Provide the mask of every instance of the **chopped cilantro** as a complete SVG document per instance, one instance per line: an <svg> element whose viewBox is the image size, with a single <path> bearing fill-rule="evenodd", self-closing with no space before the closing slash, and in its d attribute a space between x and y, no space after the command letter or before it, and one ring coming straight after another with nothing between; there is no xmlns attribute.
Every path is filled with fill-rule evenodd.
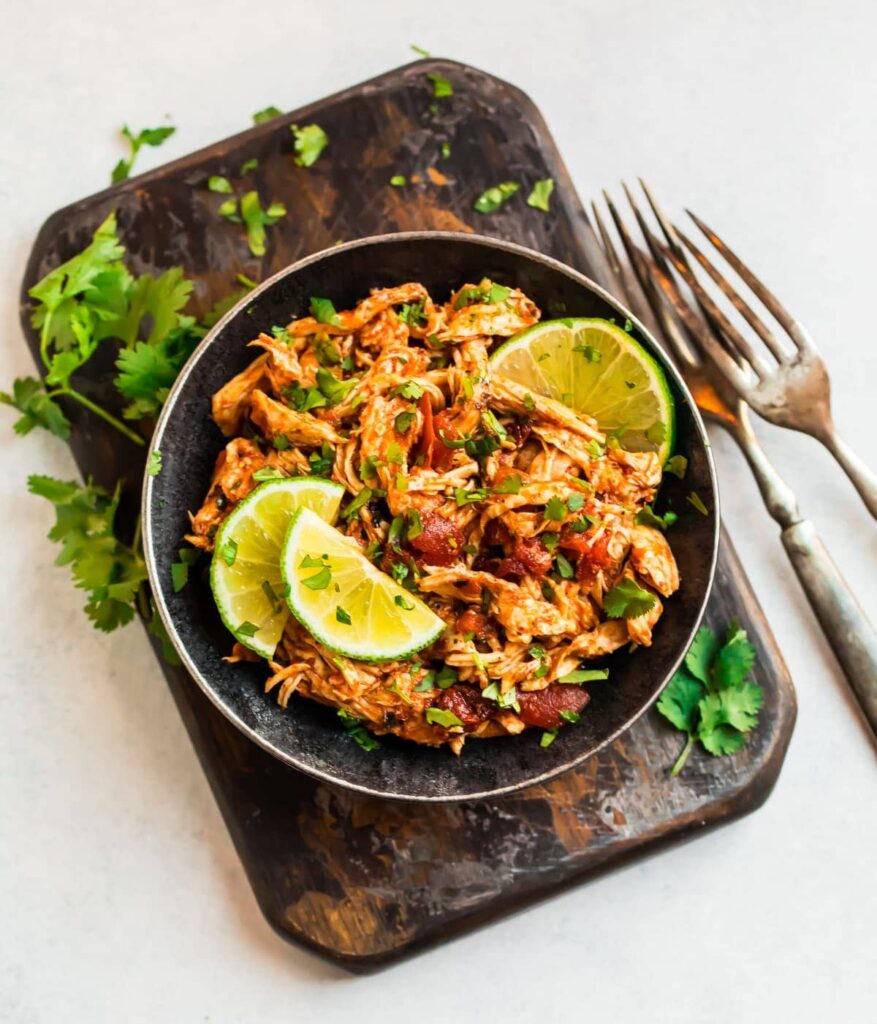
<svg viewBox="0 0 877 1024"><path fill-rule="evenodd" d="M291 125L290 129L295 137L294 147L296 155L295 162L298 166L309 167L315 163L329 142L328 136L319 125L311 124L301 128L297 125Z"/></svg>
<svg viewBox="0 0 877 1024"><path fill-rule="evenodd" d="M341 518L347 521L357 514L362 507L366 505L375 493L370 487L363 487L352 500L341 514Z"/></svg>
<svg viewBox="0 0 877 1024"><path fill-rule="evenodd" d="M545 730L540 737L540 748L548 748L555 740L558 734L558 730Z"/></svg>
<svg viewBox="0 0 877 1024"><path fill-rule="evenodd" d="M584 504L584 495L578 492L571 493L566 502L569 512L575 512L580 510Z"/></svg>
<svg viewBox="0 0 877 1024"><path fill-rule="evenodd" d="M246 620L240 624L234 632L239 637L252 638L258 631L259 627L255 624L247 620Z"/></svg>
<svg viewBox="0 0 877 1024"><path fill-rule="evenodd" d="M394 598L394 603L399 607L406 611L412 611L415 607L414 603L403 596L397 594Z"/></svg>
<svg viewBox="0 0 877 1024"><path fill-rule="evenodd" d="M238 173L242 176L251 171L256 169L259 165L259 160L256 158L252 158L243 162Z"/></svg>
<svg viewBox="0 0 877 1024"><path fill-rule="evenodd" d="M552 178L547 178L536 181L527 200L527 204L531 207L547 212L549 209L549 202L554 186L554 182Z"/></svg>
<svg viewBox="0 0 877 1024"><path fill-rule="evenodd" d="M404 303L398 313L398 317L402 322L406 323L410 326L416 327L421 326L426 323L428 319L424 311L424 302L421 300L414 303Z"/></svg>
<svg viewBox="0 0 877 1024"><path fill-rule="evenodd" d="M408 541L413 539L422 534L423 530L422 518L420 512L416 509L410 509L406 514L407 525L406 532L406 537Z"/></svg>
<svg viewBox="0 0 877 1024"><path fill-rule="evenodd" d="M524 406L526 410L531 412L535 410L535 402L531 393L527 392L524 396L523 400Z"/></svg>
<svg viewBox="0 0 877 1024"><path fill-rule="evenodd" d="M217 211L220 216L234 223L242 223L241 219L238 212L238 201L234 197L225 201L219 206Z"/></svg>
<svg viewBox="0 0 877 1024"><path fill-rule="evenodd" d="M576 685L592 681L608 679L609 673L609 669L579 669L570 672L557 679L557 683Z"/></svg>
<svg viewBox="0 0 877 1024"><path fill-rule="evenodd" d="M631 578L625 578L605 593L603 600L603 609L609 618L634 618L642 616L652 609L656 603L655 595L640 587Z"/></svg>
<svg viewBox="0 0 877 1024"><path fill-rule="evenodd" d="M664 464L664 471L673 475L682 480L685 476L688 465L688 461L686 457L682 455L674 455Z"/></svg>
<svg viewBox="0 0 877 1024"><path fill-rule="evenodd" d="M392 176L389 181L389 184L394 187L402 187L407 185L407 178L403 175L397 175Z"/></svg>
<svg viewBox="0 0 877 1024"><path fill-rule="evenodd" d="M208 178L208 189L213 192L223 194L231 194L233 190L231 184L227 178L223 176L215 175Z"/></svg>
<svg viewBox="0 0 877 1024"><path fill-rule="evenodd" d="M386 457L387 463L398 465L403 463L404 455L401 447L396 441L392 441L387 445Z"/></svg>
<svg viewBox="0 0 877 1024"><path fill-rule="evenodd" d="M417 415L412 411L404 411L396 415L394 422L394 428L398 433L403 434L409 430Z"/></svg>
<svg viewBox="0 0 877 1024"><path fill-rule="evenodd" d="M339 350L331 338L317 335L314 344L314 349L317 360L321 367L326 367L337 366L341 364L342 358Z"/></svg>
<svg viewBox="0 0 877 1024"><path fill-rule="evenodd" d="M450 81L445 77L437 73L428 73L426 76L433 85L433 97L436 99L444 98L453 95L453 87Z"/></svg>
<svg viewBox="0 0 877 1024"><path fill-rule="evenodd" d="M463 723L453 712L444 709L433 707L426 709L426 721L430 724L437 725L446 728L462 727Z"/></svg>
<svg viewBox="0 0 877 1024"><path fill-rule="evenodd" d="M449 158L451 154L451 146L449 142L446 141L441 143L440 150L440 154L443 159Z"/></svg>
<svg viewBox="0 0 877 1024"><path fill-rule="evenodd" d="M142 130L135 136L126 124L121 130L121 134L128 141L130 153L127 159L120 159L113 169L111 176L111 184L126 180L130 175L139 152L143 146L158 147L176 131L175 127L169 126Z"/></svg>
<svg viewBox="0 0 877 1024"><path fill-rule="evenodd" d="M339 708L337 714L347 734L364 750L369 752L378 748L379 744L375 737L365 729L361 720L343 708Z"/></svg>
<svg viewBox="0 0 877 1024"><path fill-rule="evenodd" d="M282 112L275 106L271 105L257 112L252 115L253 123L257 125L260 124L277 116L281 116Z"/></svg>
<svg viewBox="0 0 877 1024"><path fill-rule="evenodd" d="M258 482L262 482L279 480L285 478L285 474L275 467L265 466L253 472L252 479Z"/></svg>
<svg viewBox="0 0 877 1024"><path fill-rule="evenodd" d="M603 355L601 351L593 346L583 342L578 342L573 347L573 351L581 352L588 362L596 364L601 362Z"/></svg>
<svg viewBox="0 0 877 1024"><path fill-rule="evenodd" d="M430 58L431 54L426 50L414 44L410 44L410 49L421 57L424 58Z"/></svg>
<svg viewBox="0 0 877 1024"><path fill-rule="evenodd" d="M261 588L272 607L273 612L276 614L280 612L282 607L279 599L270 581L266 579L262 581Z"/></svg>
<svg viewBox="0 0 877 1024"><path fill-rule="evenodd" d="M404 398L410 401L417 401L424 393L424 388L415 381L411 380L399 386L394 389L393 395Z"/></svg>
<svg viewBox="0 0 877 1024"><path fill-rule="evenodd" d="M675 523L678 518L677 514L670 509L662 515L655 512L650 505L647 505L637 513L635 520L636 524L648 526L664 531Z"/></svg>
<svg viewBox="0 0 877 1024"><path fill-rule="evenodd" d="M473 206L476 211L483 214L494 212L508 200L513 194L519 190L520 185L514 182L507 181L487 189L478 197Z"/></svg>
<svg viewBox="0 0 877 1024"><path fill-rule="evenodd" d="M581 720L581 716L579 713L567 710L562 710L558 713L561 719L570 724L576 724Z"/></svg>
<svg viewBox="0 0 877 1024"><path fill-rule="evenodd" d="M312 474L319 476L329 476L332 470L334 463L334 452L328 442L323 442L319 452L315 451L308 456L308 462Z"/></svg>
<svg viewBox="0 0 877 1024"><path fill-rule="evenodd" d="M342 624L348 625L352 625L352 620L348 612L340 606L336 606L335 615L336 621Z"/></svg>
<svg viewBox="0 0 877 1024"><path fill-rule="evenodd" d="M564 555L558 552L555 557L555 562L559 575L564 579L572 579L575 574L574 568Z"/></svg>
<svg viewBox="0 0 877 1024"><path fill-rule="evenodd" d="M228 567L232 567L236 560L238 549L238 543L232 538L230 538L217 548L217 552L219 556L225 563Z"/></svg>
<svg viewBox="0 0 877 1024"><path fill-rule="evenodd" d="M487 489L475 488L468 490L458 487L454 488L454 497L457 507L461 507L484 500L488 497Z"/></svg>
<svg viewBox="0 0 877 1024"><path fill-rule="evenodd" d="M506 477L492 489L495 494L519 494L522 484L522 479L520 473L513 473Z"/></svg>
<svg viewBox="0 0 877 1024"><path fill-rule="evenodd" d="M701 514L705 516L709 516L709 511L700 497L696 492L693 491L687 496L686 501Z"/></svg>
<svg viewBox="0 0 877 1024"><path fill-rule="evenodd" d="M317 562L321 566L316 573L308 577L301 580L303 585L314 591L327 589L332 578L331 566L322 562ZM305 566L304 560L301 567L309 568L314 567L312 562Z"/></svg>
<svg viewBox="0 0 877 1024"><path fill-rule="evenodd" d="M661 421L657 421L646 430L646 438L655 445L662 443L666 436L666 424Z"/></svg>
<svg viewBox="0 0 877 1024"><path fill-rule="evenodd" d="M567 514L568 510L566 503L560 498L552 495L545 507L543 515L545 520L561 522Z"/></svg>
<svg viewBox="0 0 877 1024"><path fill-rule="evenodd" d="M155 449L151 451L146 464L146 472L149 477L156 477L162 472L162 454L160 450Z"/></svg>
<svg viewBox="0 0 877 1024"><path fill-rule="evenodd" d="M248 244L251 252L254 256L261 256L265 255L266 226L270 226L286 215L286 208L282 203L273 202L263 211L259 195L254 189L244 194L240 202L240 215L246 227Z"/></svg>

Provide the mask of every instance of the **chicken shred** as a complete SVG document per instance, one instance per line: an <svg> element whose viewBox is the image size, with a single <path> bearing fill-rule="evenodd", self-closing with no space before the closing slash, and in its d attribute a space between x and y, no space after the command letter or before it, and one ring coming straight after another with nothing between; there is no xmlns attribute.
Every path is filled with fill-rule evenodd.
<svg viewBox="0 0 877 1024"><path fill-rule="evenodd" d="M439 640L409 660L372 664L341 657L324 646L290 616L272 660L266 686L285 708L301 697L342 709L374 732L460 752L466 739L513 735L535 726L558 728L557 707L584 708L588 693L559 679L626 646L649 646L665 600L680 587L679 571L666 536L637 516L656 496L663 472L656 453L624 451L606 437L592 418L491 371L489 354L502 341L540 320L540 310L523 292L486 281L461 286L441 305L416 281L376 290L350 310L304 317L251 340L260 355L212 396L213 419L229 441L219 454L203 505L191 518L190 544L210 552L218 528L231 510L255 488L267 467L284 475L325 475L344 486L348 503L356 494L369 499L338 524L382 569L404 579L447 624ZM654 598L648 611L636 617L608 619L603 606L606 593L626 579ZM431 707L451 713L450 726L426 719ZM229 661L260 660L236 642Z"/></svg>

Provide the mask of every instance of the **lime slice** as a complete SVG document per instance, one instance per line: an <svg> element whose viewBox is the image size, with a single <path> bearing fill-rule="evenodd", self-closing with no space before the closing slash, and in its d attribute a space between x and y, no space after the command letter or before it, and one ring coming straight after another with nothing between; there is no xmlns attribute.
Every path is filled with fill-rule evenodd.
<svg viewBox="0 0 877 1024"><path fill-rule="evenodd" d="M631 451L657 451L663 463L672 451L675 433L674 404L665 375L653 357L625 331L605 319L578 318L546 321L527 329L512 338L493 353L490 360L494 370L537 393L561 401L575 410L594 416L602 432L616 436L622 448Z"/></svg>
<svg viewBox="0 0 877 1024"><path fill-rule="evenodd" d="M324 479L313 477L275 480L261 484L231 512L217 533L211 569L211 585L214 598L224 624L242 644L265 658L272 657L289 615L283 596L283 583L280 567L281 548L293 515L300 509L307 508L317 517L334 522L344 491L342 486Z"/></svg>
<svg viewBox="0 0 877 1024"><path fill-rule="evenodd" d="M433 642L445 628L445 622L424 603L370 563L354 539L346 537L308 509L301 509L294 517L283 547L281 567L289 607L300 622L316 639L337 653L356 659L375 662L403 658Z"/></svg>

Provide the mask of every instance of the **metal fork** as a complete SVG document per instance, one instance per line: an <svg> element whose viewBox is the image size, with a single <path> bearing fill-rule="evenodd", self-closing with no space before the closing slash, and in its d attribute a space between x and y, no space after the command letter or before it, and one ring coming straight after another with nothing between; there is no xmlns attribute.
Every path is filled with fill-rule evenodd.
<svg viewBox="0 0 877 1024"><path fill-rule="evenodd" d="M767 421L806 433L820 441L833 455L859 493L872 516L877 518L877 477L837 434L831 413L829 376L824 362L806 330L712 229L690 211L686 211L699 229L784 330L792 345L778 338L695 242L661 215L661 225L674 268L691 289L715 331L703 342L707 353L742 400ZM762 341L775 362L765 358L723 313L699 280L685 254L686 248ZM641 182L645 195L657 216L657 205L646 185Z"/></svg>
<svg viewBox="0 0 877 1024"><path fill-rule="evenodd" d="M625 265L594 203L592 209L605 260L604 277L611 288L653 333L666 343L704 416L727 431L736 441L751 468L768 511L781 528L781 538L794 569L871 730L872 736L877 742L877 634L850 591L811 522L801 516L795 495L769 460L751 426L748 405L715 365L700 355L717 347L713 324L683 296L666 261L680 258L671 250L672 228L649 191L642 185L667 241L663 244L652 231L629 189L623 187L648 249L638 247L610 197L604 191L604 198L629 262Z"/></svg>

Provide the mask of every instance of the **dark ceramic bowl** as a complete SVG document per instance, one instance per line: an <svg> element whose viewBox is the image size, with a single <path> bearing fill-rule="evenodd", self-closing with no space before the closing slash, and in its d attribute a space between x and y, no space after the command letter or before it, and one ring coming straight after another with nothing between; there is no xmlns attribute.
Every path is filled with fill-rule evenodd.
<svg viewBox="0 0 877 1024"><path fill-rule="evenodd" d="M382 236L349 243L310 257L278 273L247 296L216 325L187 363L166 403L152 443L164 456L161 474L145 478L143 508L146 559L158 609L172 641L194 679L219 709L254 741L291 766L331 783L382 797L434 801L493 796L541 782L582 762L629 727L653 702L681 660L700 621L713 577L719 526L714 471L703 425L691 396L662 351L637 322L598 286L564 265L518 246L483 237L437 232ZM197 510L208 487L214 462L225 441L210 417L210 395L255 357L247 342L260 330L305 314L311 295L329 296L337 308L348 308L374 288L420 280L436 297L484 276L520 288L538 304L545 316L599 316L634 321L633 332L663 366L675 397L678 421L677 450L688 457L689 467L684 482L668 475L660 498L681 513L670 537L683 580L681 590L667 602L651 648L618 652L609 659L610 681L590 684L591 699L579 725L563 729L550 748L539 747L540 730L529 730L520 736L469 742L459 758L446 749L426 748L391 737L381 737L379 749L367 753L345 735L333 710L297 697L285 711L263 689L266 672L264 664L228 664L222 660L233 642L221 623L208 587L206 557L181 593L173 593L170 571L187 528L187 510ZM710 511L708 518L691 509L684 496L696 490Z"/></svg>

